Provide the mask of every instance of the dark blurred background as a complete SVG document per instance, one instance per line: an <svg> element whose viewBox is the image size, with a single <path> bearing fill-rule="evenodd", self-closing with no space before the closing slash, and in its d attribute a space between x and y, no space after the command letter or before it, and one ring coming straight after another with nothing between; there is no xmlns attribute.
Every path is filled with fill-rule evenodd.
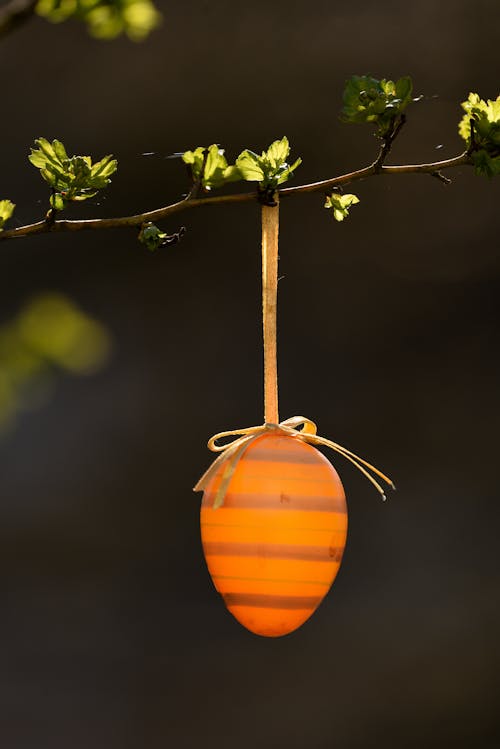
<svg viewBox="0 0 500 749"><path fill-rule="evenodd" d="M211 460L205 441L215 432L262 421L259 213L252 203L176 215L161 227L171 232L184 223L188 232L180 245L151 254L128 232L44 236L1 244L1 321L8 322L33 295L47 291L62 293L105 327L114 344L109 363L92 377L61 376L49 402L39 409L22 412L1 440L0 564L1 588L0 744L7 749L186 749L203 745L209 749L362 749L499 747L500 647L498 458L499 184L478 178L467 168L450 172L451 186L421 175L374 179L352 186L362 201L343 224L335 223L316 194L282 202L279 322L281 417L303 414L317 421L321 433L360 453L393 476L400 490L385 505L357 471L332 455L346 487L351 518L348 544L339 578L315 616L295 634L275 641L250 635L227 613L208 576L199 543L199 501L190 489ZM61 138L71 153L116 154L120 169L107 193L73 213L82 216L119 215L155 207L177 199L188 187L181 163L163 158L173 152L219 141L233 159L244 146L260 150L285 133L304 162L293 183L328 177L369 163L379 147L369 128L344 126L337 120L345 78L355 73L395 78L410 73L423 100L409 109L409 122L390 155L391 163L426 161L457 155L464 147L458 136L459 104L472 90L489 99L498 95L498 0L394 2L193 2L160 2L165 22L145 43L95 41L75 22L55 27L38 18L0 43L3 101L0 193L17 203L17 223L38 219L46 210L47 189L25 157L34 137Z"/></svg>

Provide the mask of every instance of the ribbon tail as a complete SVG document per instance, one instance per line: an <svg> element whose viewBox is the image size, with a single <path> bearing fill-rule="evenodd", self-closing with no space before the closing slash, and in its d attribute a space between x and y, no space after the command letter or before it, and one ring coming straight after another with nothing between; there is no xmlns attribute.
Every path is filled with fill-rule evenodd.
<svg viewBox="0 0 500 749"><path fill-rule="evenodd" d="M351 451L344 447L330 440L325 440L329 445L345 455L349 455L360 463L367 467L368 469L372 471L382 479L394 490L396 489L394 482L387 476L374 466L367 461ZM322 440L326 438L324 438L317 438Z"/></svg>
<svg viewBox="0 0 500 749"><path fill-rule="evenodd" d="M368 479L381 495L384 502L387 498L381 485L373 477L366 468L371 470L388 484L391 488L395 489L394 483L384 474L372 465L355 454L338 444L330 440L314 435L316 436L310 437L308 441L326 446L340 454L351 463Z"/></svg>
<svg viewBox="0 0 500 749"><path fill-rule="evenodd" d="M193 488L193 491L197 492L200 491L204 491L209 482L218 469L219 465L223 462L225 458L225 454L220 454L210 465L208 469L204 473Z"/></svg>
<svg viewBox="0 0 500 749"><path fill-rule="evenodd" d="M251 435L238 439L216 458L194 487L193 491L203 491L216 474L220 466L225 463L227 463L222 475L221 482L218 488L214 499L213 508L216 509L222 505L230 483L237 465L244 452L250 443L255 440L257 435L251 434Z"/></svg>
<svg viewBox="0 0 500 749"><path fill-rule="evenodd" d="M213 509L218 509L223 503L230 483L240 459L250 443L255 438L248 438L228 460L222 476L221 481L216 493L213 503Z"/></svg>

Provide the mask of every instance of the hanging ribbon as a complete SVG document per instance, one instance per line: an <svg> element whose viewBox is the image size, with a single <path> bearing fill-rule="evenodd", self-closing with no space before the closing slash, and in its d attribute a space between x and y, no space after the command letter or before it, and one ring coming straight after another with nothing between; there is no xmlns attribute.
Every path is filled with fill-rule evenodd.
<svg viewBox="0 0 500 749"><path fill-rule="evenodd" d="M328 447L341 455L353 464L376 488L385 501L386 496L381 484L370 474L373 473L395 490L395 485L386 475L362 458L340 445L317 434L317 428L315 423L306 417L296 416L276 424L268 423L258 426L221 432L213 436L208 442L208 447L211 451L220 453L195 486L194 491L203 491L215 476L220 466L224 466L220 483L215 496L213 504L214 510L222 505L230 483L239 461L250 444L263 435L271 432L283 434L313 445L322 445ZM220 445L218 441L225 438L233 438L231 442Z"/></svg>

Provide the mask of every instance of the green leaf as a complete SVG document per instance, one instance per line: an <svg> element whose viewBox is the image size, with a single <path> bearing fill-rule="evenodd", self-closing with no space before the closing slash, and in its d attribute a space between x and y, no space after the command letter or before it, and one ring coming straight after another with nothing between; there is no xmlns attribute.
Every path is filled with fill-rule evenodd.
<svg viewBox="0 0 500 749"><path fill-rule="evenodd" d="M396 98L400 99L405 108L411 101L413 89L413 85L412 80L410 76L404 76L397 81L395 85L395 94Z"/></svg>
<svg viewBox="0 0 500 749"><path fill-rule="evenodd" d="M193 151L187 151L183 153L182 158L185 163L193 167L192 171L193 171L194 176L199 176L203 162L205 147L199 147Z"/></svg>
<svg viewBox="0 0 500 749"><path fill-rule="evenodd" d="M2 231L5 224L12 216L14 212L15 207L14 203L7 199L2 199L4 200L0 200L0 231Z"/></svg>
<svg viewBox="0 0 500 749"><path fill-rule="evenodd" d="M277 182L278 185L283 183L287 181L295 169L302 163L302 159L299 157L291 166L287 166L281 173L278 177Z"/></svg>
<svg viewBox="0 0 500 749"><path fill-rule="evenodd" d="M332 209L335 220L342 221L347 217L348 217L351 206L360 202L358 197L353 194L340 194L335 192L326 197L325 208Z"/></svg>
<svg viewBox="0 0 500 749"><path fill-rule="evenodd" d="M224 157L224 150L219 148L216 144L212 144L208 149L204 177L204 181L209 181L215 175L218 170L222 171L227 167L227 163Z"/></svg>
<svg viewBox="0 0 500 749"><path fill-rule="evenodd" d="M107 186L111 182L110 177L116 172L118 164L117 160L112 157L112 155L108 155L95 164L91 166L89 179L88 182L91 187L97 189L101 189Z"/></svg>
<svg viewBox="0 0 500 749"><path fill-rule="evenodd" d="M204 174L202 182L203 186L208 190L222 186L226 180L226 174L229 168L224 153L224 149L219 148L217 144L213 144L209 147L208 151ZM231 172L231 176L235 179L235 175Z"/></svg>
<svg viewBox="0 0 500 749"><path fill-rule="evenodd" d="M485 149L481 149L472 153L475 175L484 176L491 178L500 174L500 155L494 157L490 156Z"/></svg>
<svg viewBox="0 0 500 749"><path fill-rule="evenodd" d="M59 158L53 145L44 138L40 138L34 141L39 148L37 149L33 149L29 158L32 164L39 168L52 169L58 171L63 171L63 163ZM54 141L54 143L58 143L58 141Z"/></svg>
<svg viewBox="0 0 500 749"><path fill-rule="evenodd" d="M55 155L60 163L62 163L69 158L68 157L64 145L59 141L55 139L52 144L52 148Z"/></svg>
<svg viewBox="0 0 500 749"><path fill-rule="evenodd" d="M196 180L200 179L201 172L205 158L206 147L198 147L193 151L185 151L182 158L185 163L190 166L192 179ZM208 153L207 158L208 160Z"/></svg>
<svg viewBox="0 0 500 749"><path fill-rule="evenodd" d="M275 168L279 168L280 165L286 162L290 152L290 148L288 139L285 135L281 140L274 141L268 149L266 154L270 164Z"/></svg>
<svg viewBox="0 0 500 749"><path fill-rule="evenodd" d="M54 210L61 211L65 208L66 203L63 197L60 193L56 192L50 196L49 202L51 206Z"/></svg>
<svg viewBox="0 0 500 749"><path fill-rule="evenodd" d="M76 156L68 157L65 147L60 141L55 140L50 143L46 138L40 138L35 141L37 148L33 148L29 157L30 162L39 169L42 177L51 187L54 191L50 201L53 208L57 210L62 210L67 202L73 201L80 202L95 196L97 191L107 186L111 182L110 178L117 168L117 162L110 154L94 164L90 156Z"/></svg>
<svg viewBox="0 0 500 749"><path fill-rule="evenodd" d="M240 171L236 165L229 165L224 171L224 182L227 183L241 180L242 178Z"/></svg>
<svg viewBox="0 0 500 749"><path fill-rule="evenodd" d="M243 179L246 181L255 181L259 182L265 179L265 175L264 171L260 163L260 156L249 150L245 150L240 154L236 160L236 166L239 170Z"/></svg>
<svg viewBox="0 0 500 749"><path fill-rule="evenodd" d="M41 169L46 167L47 161L47 157L45 153L40 149L38 150L32 150L32 152L28 157L30 162L36 167Z"/></svg>

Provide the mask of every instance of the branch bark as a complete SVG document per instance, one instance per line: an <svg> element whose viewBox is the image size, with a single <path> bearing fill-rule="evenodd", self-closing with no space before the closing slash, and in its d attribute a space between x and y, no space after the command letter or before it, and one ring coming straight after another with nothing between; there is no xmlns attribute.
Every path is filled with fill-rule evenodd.
<svg viewBox="0 0 500 749"><path fill-rule="evenodd" d="M102 230L115 228L140 227L146 222L160 221L175 213L205 206L213 206L258 201L259 197L256 191L229 195L223 195L205 198L192 197L189 193L184 199L163 207L142 213L123 217L76 220L58 220L51 222L46 218L37 222L1 232L0 241L52 232L69 232L91 230ZM473 164L471 156L467 151L460 155L446 160L428 163L401 165L390 165L380 164L379 159L368 166L358 170L317 182L285 188L277 191L277 198L282 199L305 193L327 192L334 187L378 175L396 175L417 173L435 176L444 170Z"/></svg>

